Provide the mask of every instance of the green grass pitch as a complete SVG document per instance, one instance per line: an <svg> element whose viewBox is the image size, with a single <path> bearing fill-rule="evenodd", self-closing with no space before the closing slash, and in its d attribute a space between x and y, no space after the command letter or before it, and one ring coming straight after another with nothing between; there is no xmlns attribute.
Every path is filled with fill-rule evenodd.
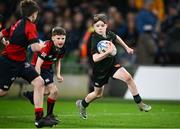
<svg viewBox="0 0 180 129"><path fill-rule="evenodd" d="M137 109L136 105L133 101L125 100L114 98L105 98L94 102L88 108L88 119L84 120L80 118L75 104L75 99L70 100L60 99L57 102L55 106L55 112L61 120L60 124L52 128L139 128L137 129L144 128L180 128L180 101L145 101L152 106L152 111L148 112L141 112ZM0 128L34 128L34 109L32 105L28 101L24 99L0 98ZM45 111L46 114L46 108Z"/></svg>

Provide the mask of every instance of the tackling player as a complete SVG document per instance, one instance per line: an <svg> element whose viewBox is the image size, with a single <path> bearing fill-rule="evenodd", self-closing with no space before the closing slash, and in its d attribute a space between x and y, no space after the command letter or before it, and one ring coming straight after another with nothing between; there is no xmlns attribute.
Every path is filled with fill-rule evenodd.
<svg viewBox="0 0 180 129"><path fill-rule="evenodd" d="M0 96L3 96L7 94L7 92L11 86L11 85L17 77L21 77L26 80L31 84L34 86L34 92L35 122L35 126L39 128L41 127L48 126L52 126L58 123L50 119L44 118L43 117L43 112L44 82L42 78L31 65L27 62L26 51L27 47L30 46L33 52L34 51L40 51L46 45L42 44L39 44L37 33L36 26L34 23L36 19L38 14L39 8L36 2L32 0L24 0L20 2L20 8L22 16L22 19L18 20L15 24L6 29L3 29L0 33L0 38L1 38L4 45L6 46L0 56ZM4 39L7 38L8 40Z"/></svg>

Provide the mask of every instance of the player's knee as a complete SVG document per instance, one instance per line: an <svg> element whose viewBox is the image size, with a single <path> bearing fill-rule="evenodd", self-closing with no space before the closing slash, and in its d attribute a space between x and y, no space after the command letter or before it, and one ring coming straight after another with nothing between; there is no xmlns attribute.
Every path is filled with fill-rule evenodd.
<svg viewBox="0 0 180 129"><path fill-rule="evenodd" d="M99 92L100 93L96 93L96 98L101 98L103 95L103 93Z"/></svg>
<svg viewBox="0 0 180 129"><path fill-rule="evenodd" d="M96 96L97 98L101 98L103 95L104 94L100 94Z"/></svg>
<svg viewBox="0 0 180 129"><path fill-rule="evenodd" d="M58 90L59 89L55 88L54 89L50 91L50 94L56 97L58 96Z"/></svg>
<svg viewBox="0 0 180 129"><path fill-rule="evenodd" d="M34 85L37 89L39 87L40 88L44 86L44 81L40 76L38 77L31 82L33 86Z"/></svg>
<svg viewBox="0 0 180 129"><path fill-rule="evenodd" d="M58 95L58 91L57 90L53 90L51 94L53 94L53 96L57 96Z"/></svg>
<svg viewBox="0 0 180 129"><path fill-rule="evenodd" d="M132 77L129 73L125 78L126 83L130 83L132 81Z"/></svg>

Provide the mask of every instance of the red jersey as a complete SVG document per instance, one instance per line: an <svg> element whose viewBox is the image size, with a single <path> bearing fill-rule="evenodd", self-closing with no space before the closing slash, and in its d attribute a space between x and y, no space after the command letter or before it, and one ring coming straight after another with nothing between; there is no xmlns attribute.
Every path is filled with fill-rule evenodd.
<svg viewBox="0 0 180 129"><path fill-rule="evenodd" d="M60 58L63 58L65 53L65 49L64 46L61 48L56 48L54 45L53 41L49 40L51 41L45 41L46 46L39 52L34 53L31 64L35 66L37 61L38 56L39 57L44 60L43 64L42 64L41 68L48 69L49 69L53 66L52 65L54 62L55 61Z"/></svg>
<svg viewBox="0 0 180 129"><path fill-rule="evenodd" d="M9 59L16 61L25 61L26 59L26 50L27 48L30 44L39 42L38 40L38 36L36 28L36 25L29 20L30 19L25 18L23 19L21 19L18 21L13 25L9 28L8 29L4 29L2 30L2 34L9 39L10 44L5 48L1 54Z"/></svg>

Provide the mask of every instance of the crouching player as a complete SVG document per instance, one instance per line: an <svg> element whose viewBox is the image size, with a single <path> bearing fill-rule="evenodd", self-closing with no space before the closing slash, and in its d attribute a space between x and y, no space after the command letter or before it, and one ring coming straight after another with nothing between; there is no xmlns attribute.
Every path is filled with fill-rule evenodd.
<svg viewBox="0 0 180 129"><path fill-rule="evenodd" d="M56 69L56 75L59 82L63 82L63 78L60 73L61 69L61 58L63 58L65 53L64 43L65 43L66 36L66 32L63 28L59 27L56 27L52 29L52 35L51 40L45 42L46 47L43 48L40 52L36 53L34 53L31 64L35 67L36 71L40 74L43 79L45 83L46 88L45 89L45 94L49 94L47 100L47 113L46 117L48 117L54 120L55 121L59 122L60 121L56 118L55 117L53 113L54 106L58 95L58 89L54 83L53 84L53 79L54 75L52 67L52 66L55 61ZM23 95L33 104L34 104L33 97L33 91L28 91L23 93Z"/></svg>

